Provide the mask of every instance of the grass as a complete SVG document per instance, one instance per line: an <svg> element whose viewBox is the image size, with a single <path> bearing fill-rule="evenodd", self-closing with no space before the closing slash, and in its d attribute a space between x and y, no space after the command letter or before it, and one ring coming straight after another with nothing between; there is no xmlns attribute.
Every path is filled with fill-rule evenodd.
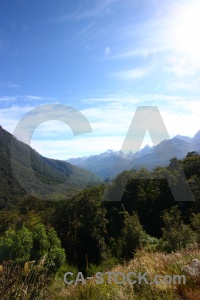
<svg viewBox="0 0 200 300"><path fill-rule="evenodd" d="M68 265L64 266L59 270L54 278L47 276L47 272L42 271L34 265L27 271L25 268L18 267L13 267L7 262L0 266L0 299L11 300L11 299L20 300L110 300L190 300L200 300L200 277L194 277L181 271L181 266L185 265L195 258L200 259L200 249L191 249L169 254L165 254L161 252L148 252L145 250L138 250L135 255L134 259L123 265L118 264L109 271L127 273L132 272L139 273L143 273L147 272L149 281L152 281L155 275L159 274L163 276L166 275L186 275L186 284L172 284L168 285L161 281L159 285L154 283L148 285L143 282L140 284L129 284L127 281L122 284L117 284L113 281L109 285L107 281L107 275L104 275L106 279L103 284L99 284L95 283L95 278L91 280L86 280L86 284L68 285L64 283L63 276L65 272L70 271L77 274L77 269Z"/></svg>
<svg viewBox="0 0 200 300"><path fill-rule="evenodd" d="M142 284L130 284L126 282L121 285L114 283L108 284L107 281L102 284L96 284L94 280L86 280L86 284L70 285L66 285L61 278L59 284L57 281L57 289L55 289L56 283L54 280L54 285L50 287L52 297L47 299L64 300L113 300L117 299L122 300L192 300L200 300L200 277L193 277L181 270L181 266L185 265L195 258L200 259L200 249L193 249L189 250L185 250L170 254L165 254L161 252L148 252L144 250L138 250L134 259L123 265L118 265L111 269L112 272L120 272L127 273L132 271L136 273L141 272L141 273L148 272L148 278L151 282L155 275L159 274L163 276L168 275L172 276L175 275L186 275L186 284L170 284L168 285L161 281L159 285L154 283L148 285L143 282Z"/></svg>
<svg viewBox="0 0 200 300"><path fill-rule="evenodd" d="M23 268L19 266L13 266L8 262L4 262L0 267L0 299L11 300L11 299L20 300L44 300L48 292L48 287L51 281L51 277L47 275L46 271L41 269L37 266L32 266L28 269L29 268Z"/></svg>

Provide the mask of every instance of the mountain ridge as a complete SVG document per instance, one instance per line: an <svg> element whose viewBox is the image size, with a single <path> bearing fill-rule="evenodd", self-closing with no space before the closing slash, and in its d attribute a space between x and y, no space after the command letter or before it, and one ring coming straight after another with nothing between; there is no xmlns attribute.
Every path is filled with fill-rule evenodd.
<svg viewBox="0 0 200 300"><path fill-rule="evenodd" d="M187 137L188 136L177 135L170 139L161 141L156 147L147 145L135 153L132 152L124 153L120 150L121 151L108 150L98 155L91 155L82 159L81 157L77 158L71 158L67 160L69 162L73 164L81 167L91 171L105 180L109 178L112 179L117 175L125 170L138 169L144 167L150 170L158 166L167 166L169 162L174 156L179 159L183 159L188 153L193 151L200 152L200 129L194 136L193 138Z"/></svg>
<svg viewBox="0 0 200 300"><path fill-rule="evenodd" d="M0 125L0 208L5 205L6 202L9 202L9 199L28 194L33 194L39 196L45 196L50 195L53 193L59 193L66 194L75 190L79 190L86 187L96 185L103 182L94 174L89 171L71 164L65 161L58 160L47 158L43 156L26 144L18 140L11 134L5 130ZM20 181L16 174L17 172L20 177ZM30 156L31 158L31 169L30 166Z"/></svg>

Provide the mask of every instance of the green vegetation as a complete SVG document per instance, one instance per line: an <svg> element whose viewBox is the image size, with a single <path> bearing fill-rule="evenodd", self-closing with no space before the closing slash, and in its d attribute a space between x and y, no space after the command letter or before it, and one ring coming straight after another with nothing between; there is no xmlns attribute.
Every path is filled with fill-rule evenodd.
<svg viewBox="0 0 200 300"><path fill-rule="evenodd" d="M162 228L164 249L168 250L168 252L171 251L175 251L179 250L184 249L189 245L193 245L195 241L195 234L192 230L190 225L185 225L181 219L181 214L176 205L175 207L173 207L168 211L164 211L163 219L165 224L165 228Z"/></svg>
<svg viewBox="0 0 200 300"><path fill-rule="evenodd" d="M151 264L154 271L159 270L164 274L168 272L178 272L180 265L185 263L190 258L199 258L200 234L200 156L195 152L191 152L181 162L187 178L195 197L195 202L180 201L175 202L168 183L164 178L168 178L175 186L178 181L179 173L176 158L171 159L168 167L158 167L151 172L145 169L126 171L120 174L110 183L103 183L89 173L63 162L46 159L31 149L32 161L36 175L44 182L49 184L59 183L70 176L66 186L61 194L54 186L47 191L43 189L43 185L34 187L37 181L32 178L26 166L26 156L29 148L1 129L0 134L0 262L1 279L0 284L0 298L5 299L132 299L197 299L198 279L189 278L188 286L165 287L161 288L154 285L150 287L124 285L95 285L92 281L84 286L66 287L63 280L63 274L68 271L76 272L81 271L86 276L93 276L97 271L118 270L127 270L131 267L141 271L148 269ZM29 183L30 190L38 193L27 193L20 186L12 173L9 156L9 144L13 141L16 151L16 160ZM128 181L121 201L102 201L107 186L108 188L106 197L115 197L123 185L123 181ZM157 265L153 265L153 258L162 260ZM88 187L82 189L89 177L91 181ZM142 265L140 258L145 259L147 265ZM4 282L9 279L10 285Z"/></svg>
<svg viewBox="0 0 200 300"><path fill-rule="evenodd" d="M66 259L64 250L61 246L61 243L54 229L52 227L47 233L44 224L37 224L31 231L23 225L21 229L16 231L12 229L8 229L0 239L0 264L4 261L9 261L13 265L24 266L26 262L34 260L37 264L42 257L44 261L44 266L48 266L49 272L53 272L63 265Z"/></svg>
<svg viewBox="0 0 200 300"><path fill-rule="evenodd" d="M126 274L133 271L137 274L147 272L148 274L147 278L150 283L154 280L154 276L159 274L162 276L168 275L172 277L176 275L186 275L186 284L184 284L182 280L179 285L177 280L175 284L165 284L161 278L160 284L147 284L143 281L139 284L130 284L126 282L123 284L118 285L113 280L110 285L107 282L107 278L106 276L103 284L96 284L95 280L86 280L86 284L80 284L75 286L73 285L69 285L59 284L59 288L56 288L58 283L55 282L50 288L51 294L50 300L56 299L62 300L66 299L71 300L80 300L85 299L102 300L100 299L113 300L117 299L124 300L136 300L140 299L144 300L148 299L151 300L177 300L186 299L188 300L199 299L200 283L200 276L194 278L188 274L188 275L181 271L181 267L189 262L194 258L200 259L200 253L198 249L191 250L185 250L170 254L165 254L161 252L148 252L144 250L137 250L134 258L124 265L117 265L109 270L112 272L122 272Z"/></svg>
<svg viewBox="0 0 200 300"><path fill-rule="evenodd" d="M101 180L95 175L88 171L72 165L64 161L45 158L27 145L19 141L6 131L0 127L0 188L0 209L5 207L9 208L13 208L16 204L20 196L24 196L27 194L31 194L41 198L45 196L47 200L50 198L55 200L55 194L61 193L58 197L75 194L83 188L93 186L101 183ZM19 173L20 177L20 184L17 180L16 173ZM31 159L31 168L29 164L29 156Z"/></svg>

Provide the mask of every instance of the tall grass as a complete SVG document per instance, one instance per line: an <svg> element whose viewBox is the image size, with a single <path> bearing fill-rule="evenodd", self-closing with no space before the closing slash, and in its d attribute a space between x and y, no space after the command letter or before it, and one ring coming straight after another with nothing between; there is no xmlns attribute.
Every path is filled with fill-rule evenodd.
<svg viewBox="0 0 200 300"><path fill-rule="evenodd" d="M51 276L47 275L47 270L38 266L32 266L29 270L23 268L19 266L14 266L9 262L3 262L0 269L0 299L11 300L11 299L20 300L44 300L46 296L48 291L48 287L51 281Z"/></svg>
<svg viewBox="0 0 200 300"><path fill-rule="evenodd" d="M186 284L172 284L168 285L161 281L159 285L154 284L130 284L125 282L121 285L117 284L113 281L109 285L106 279L103 284L99 284L95 283L95 279L90 280L86 280L86 284L68 285L64 283L63 276L64 273L70 271L74 273L78 272L76 268L65 265L59 270L53 280L48 274L48 270L34 265L27 270L18 266L14 267L8 262L3 263L0 269L0 299L11 300L13 299L18 300L119 300L195 300L200 300L200 276L194 277L181 271L181 267L189 263L195 258L200 259L200 249L191 249L170 254L166 254L161 252L150 252L143 250L138 250L135 255L135 258L123 265L118 264L109 271L126 273L130 272L141 273L147 272L149 281L152 281L155 275L186 275Z"/></svg>
<svg viewBox="0 0 200 300"><path fill-rule="evenodd" d="M194 249L192 250L185 250L170 254L165 254L161 252L148 252L144 250L140 250L136 252L135 258L128 263L123 265L118 265L111 269L112 272L119 272L127 273L132 271L136 273L141 272L141 273L148 272L148 277L149 281L152 281L155 275L185 275L186 277L186 284L170 284L168 285L161 281L159 285L154 283L148 285L143 282L140 284L130 284L126 282L120 286L114 282L110 284L104 281L104 283L100 285L96 284L94 280L86 280L86 284L70 285L65 285L62 280L60 287L56 291L51 287L51 299L60 300L117 300L163 300L200 300L200 277L194 277L180 270L182 266L190 262L195 258L200 259L200 249Z"/></svg>

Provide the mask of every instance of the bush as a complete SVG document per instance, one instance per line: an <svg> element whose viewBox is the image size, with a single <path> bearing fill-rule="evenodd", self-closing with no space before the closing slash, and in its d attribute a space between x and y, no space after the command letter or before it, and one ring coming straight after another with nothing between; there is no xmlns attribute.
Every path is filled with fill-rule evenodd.
<svg viewBox="0 0 200 300"><path fill-rule="evenodd" d="M0 264L3 261L11 261L13 265L18 265L22 266L31 259L37 262L43 257L43 265L48 267L49 272L55 272L65 262L66 258L64 249L61 247L61 243L54 229L50 229L48 233L45 226L41 224L37 224L31 231L24 226L18 231L8 229L5 233L0 239Z"/></svg>

